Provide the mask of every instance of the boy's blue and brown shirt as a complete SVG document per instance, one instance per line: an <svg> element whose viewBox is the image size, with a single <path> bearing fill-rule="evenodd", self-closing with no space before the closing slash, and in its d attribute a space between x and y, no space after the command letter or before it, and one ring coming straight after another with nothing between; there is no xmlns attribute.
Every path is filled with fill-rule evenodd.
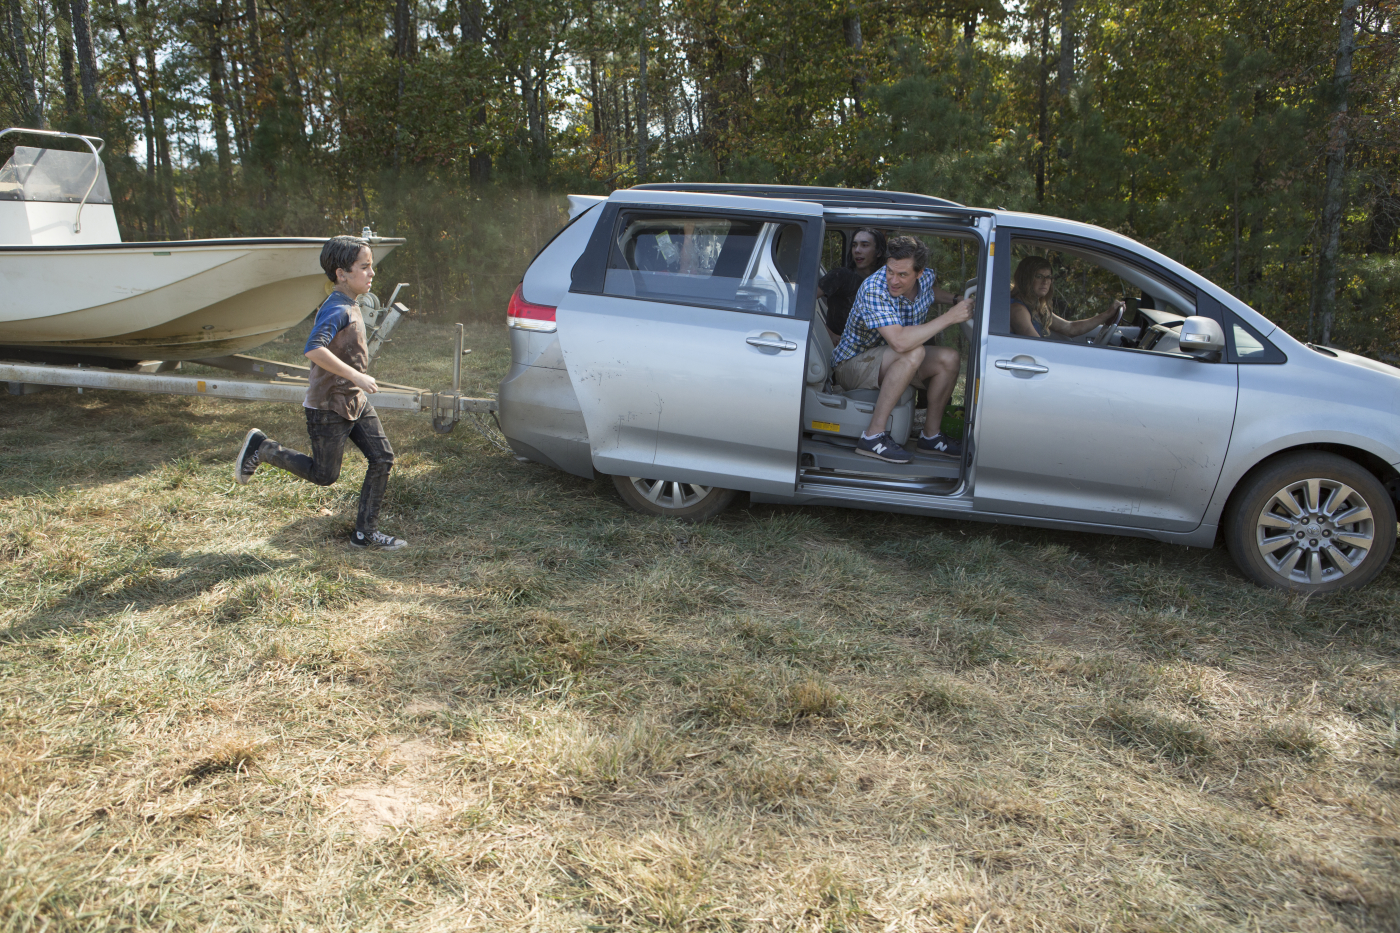
<svg viewBox="0 0 1400 933"><path fill-rule="evenodd" d="M364 323L358 303L340 291L332 291L318 310L304 353L319 347L326 347L338 358L357 371L367 372L368 355ZM367 394L352 383L312 363L304 407L334 411L348 420L358 420L369 405Z"/></svg>
<svg viewBox="0 0 1400 933"><path fill-rule="evenodd" d="M831 363L833 367L885 342L878 332L879 327L898 324L907 327L925 323L935 298L934 287L936 276L932 269L925 268L918 276L916 293L911 297L894 296L890 293L885 275L882 269L867 277L858 290L844 330L840 340L833 351Z"/></svg>

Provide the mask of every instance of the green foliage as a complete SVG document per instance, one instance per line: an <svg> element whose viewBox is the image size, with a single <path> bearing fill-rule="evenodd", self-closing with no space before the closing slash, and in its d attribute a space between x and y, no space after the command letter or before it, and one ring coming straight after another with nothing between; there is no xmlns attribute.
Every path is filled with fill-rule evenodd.
<svg viewBox="0 0 1400 933"><path fill-rule="evenodd" d="M990 62L963 43L954 48L950 57L938 62L921 43L911 43L899 51L900 77L878 93L885 119L871 128L870 134L889 143L871 147L885 152L887 187L936 195L966 203L1020 206L1030 201L1031 189L1023 168L1025 144L1013 133L1000 136L992 116L1002 101Z"/></svg>
<svg viewBox="0 0 1400 933"><path fill-rule="evenodd" d="M98 116L63 67L73 34L49 0L6 0L14 24L0 43L0 119L32 124L32 98L49 126L101 132L123 233L127 239L377 231L411 238L385 272L416 282L418 307L445 314L497 313L512 280L561 218L560 192L601 193L642 181L727 181L886 187L1075 218L1127 233L1203 272L1297 334L1309 331L1329 121L1340 100L1333 76L1339 7L1334 0L1306 0L1291 7L1241 0L1207 8L1182 0L1154 0L1126 6L1101 0L1019 6L815 3L805 0L425 0L341 4L128 0L92 5ZM1372 353L1400 352L1392 258L1400 241L1400 88L1394 4L1363 4L1346 119L1349 188L1339 259L1337 339Z"/></svg>

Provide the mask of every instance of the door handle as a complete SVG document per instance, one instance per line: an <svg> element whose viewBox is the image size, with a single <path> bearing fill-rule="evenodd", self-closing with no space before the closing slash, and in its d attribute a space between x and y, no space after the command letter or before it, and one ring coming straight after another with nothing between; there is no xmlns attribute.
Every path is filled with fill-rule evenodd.
<svg viewBox="0 0 1400 933"><path fill-rule="evenodd" d="M1049 368L1042 365L1030 363L1023 363L1012 360L1001 359L994 362L995 368L1017 372L1022 372L1038 374L1047 373Z"/></svg>
<svg viewBox="0 0 1400 933"><path fill-rule="evenodd" d="M750 337L746 339L746 343L752 346L787 351L797 350L797 343L784 340L777 335L770 335L766 334L758 337Z"/></svg>

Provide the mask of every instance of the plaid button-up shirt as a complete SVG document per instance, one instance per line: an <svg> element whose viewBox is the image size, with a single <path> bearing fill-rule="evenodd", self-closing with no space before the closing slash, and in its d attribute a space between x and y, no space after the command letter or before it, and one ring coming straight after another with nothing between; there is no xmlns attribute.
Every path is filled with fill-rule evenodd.
<svg viewBox="0 0 1400 933"><path fill-rule="evenodd" d="M934 299L935 272L926 268L920 274L917 281L918 287L913 297L894 296L890 293L884 271L878 270L864 281L859 289L842 335L833 352L831 364L833 368L841 363L883 343L877 328L891 325L914 326L925 323Z"/></svg>

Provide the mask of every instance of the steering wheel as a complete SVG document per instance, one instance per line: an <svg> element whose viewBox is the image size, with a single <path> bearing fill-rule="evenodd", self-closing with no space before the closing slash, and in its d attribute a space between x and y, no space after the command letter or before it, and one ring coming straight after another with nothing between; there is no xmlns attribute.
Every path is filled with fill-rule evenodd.
<svg viewBox="0 0 1400 933"><path fill-rule="evenodd" d="M1097 346L1101 346L1106 345L1114 332L1123 319L1126 308L1120 305L1114 318L1112 321L1104 325L1100 335L1093 341L1092 345Z"/></svg>

